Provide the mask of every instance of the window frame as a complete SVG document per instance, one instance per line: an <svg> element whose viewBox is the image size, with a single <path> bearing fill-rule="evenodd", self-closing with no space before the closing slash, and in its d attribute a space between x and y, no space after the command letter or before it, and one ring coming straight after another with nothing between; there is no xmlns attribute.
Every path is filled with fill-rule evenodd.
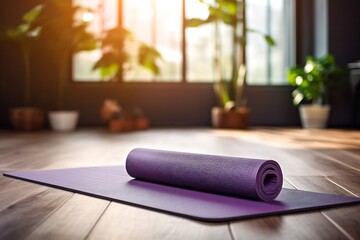
<svg viewBox="0 0 360 240"><path fill-rule="evenodd" d="M180 81L165 80L163 79L160 81L144 81L140 80L130 81L124 81L124 75L122 72L119 79L112 81L91 81L89 80L77 81L74 79L73 68L73 55L71 56L70 77L70 82L76 84L86 84L90 86L101 84L135 84L133 85L141 84L162 85L171 86L169 85L188 84L202 85L205 84L213 84L213 80L209 79L209 81L188 81L186 76L187 74L187 58L186 35L186 29L185 25L186 17L186 0L181 0L182 9L181 14L181 24L182 22L181 31L182 36L181 41L181 53L182 57L181 72L181 77ZM289 49L285 55L285 61L289 63L293 67L297 61L297 56L296 52L297 48L296 37L297 29L296 4L296 0L287 0L283 1L290 11L286 13L284 5L284 14L285 18L292 19L289 21L285 21L285 30L290 34L284 34L287 38L286 42L287 44L287 49ZM268 80L268 84L248 84L248 82L245 82L246 85L253 87L277 87L288 86L287 81L285 81L281 84L271 84ZM118 26L123 26L123 0L118 0L118 22Z"/></svg>

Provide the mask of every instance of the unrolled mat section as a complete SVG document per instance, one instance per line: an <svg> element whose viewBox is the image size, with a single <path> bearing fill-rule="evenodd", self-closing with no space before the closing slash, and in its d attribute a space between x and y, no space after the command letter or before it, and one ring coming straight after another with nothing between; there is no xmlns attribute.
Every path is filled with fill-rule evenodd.
<svg viewBox="0 0 360 240"><path fill-rule="evenodd" d="M127 156L126 167L120 166L97 167L3 173L7 176L88 195L108 200L129 204L153 210L205 221L225 221L311 210L344 205L359 203L359 198L338 195L317 193L288 189L281 189L282 183L282 174L279 165L274 161L184 153L144 149L135 149Z"/></svg>

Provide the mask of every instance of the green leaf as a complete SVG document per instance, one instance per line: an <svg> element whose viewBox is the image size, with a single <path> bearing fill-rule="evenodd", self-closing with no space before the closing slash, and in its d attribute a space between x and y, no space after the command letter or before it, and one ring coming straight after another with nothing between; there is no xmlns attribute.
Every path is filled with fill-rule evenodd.
<svg viewBox="0 0 360 240"><path fill-rule="evenodd" d="M97 45L97 40L94 35L86 30L87 26L87 24L80 24L82 25L75 26L71 29L71 33L68 37L69 42L68 44L72 46L73 53L81 51L87 51L96 49Z"/></svg>
<svg viewBox="0 0 360 240"><path fill-rule="evenodd" d="M133 42L135 39L132 33L128 30L122 27L118 26L118 27L110 29L107 31L105 36L102 40L102 46L109 46L115 48L120 48L122 44L126 41L128 41Z"/></svg>
<svg viewBox="0 0 360 240"><path fill-rule="evenodd" d="M188 27L196 27L206 24L210 23L206 20L201 19L197 18L192 18L190 19L186 19L185 22L185 26Z"/></svg>
<svg viewBox="0 0 360 240"><path fill-rule="evenodd" d="M146 69L156 75L160 74L160 69L157 63L158 60L162 59L160 52L159 52L154 48L143 43L140 44L138 55L138 63Z"/></svg>
<svg viewBox="0 0 360 240"><path fill-rule="evenodd" d="M43 6L42 5L38 5L36 6L32 9L26 13L25 14L23 17L23 21L29 23L30 23L34 22L39 15L43 9Z"/></svg>
<svg viewBox="0 0 360 240"><path fill-rule="evenodd" d="M305 73L304 73L303 69L299 68L291 68L287 73L287 77L288 81L291 86L297 86L296 79L299 75L300 76L304 78L305 77Z"/></svg>
<svg viewBox="0 0 360 240"><path fill-rule="evenodd" d="M246 31L250 33L255 33L260 35L263 36L266 42L269 46L275 46L276 44L275 40L269 35L262 32L258 30L250 28L247 28Z"/></svg>
<svg viewBox="0 0 360 240"><path fill-rule="evenodd" d="M6 33L6 37L11 40L19 40L20 32L19 34L18 28L10 28L8 29L7 29Z"/></svg>
<svg viewBox="0 0 360 240"><path fill-rule="evenodd" d="M221 81L214 83L214 90L219 102L221 106L221 107L225 107L226 103L227 103L231 100L230 99L228 88L228 84L225 80L221 80Z"/></svg>
<svg viewBox="0 0 360 240"><path fill-rule="evenodd" d="M30 29L30 24L26 23L22 23L24 24L20 24L17 28L18 32L23 34L29 31Z"/></svg>
<svg viewBox="0 0 360 240"><path fill-rule="evenodd" d="M97 61L93 67L93 70L104 68L106 68L112 65L113 64L118 62L117 59L118 59L116 55L112 52L106 52L102 54L101 58Z"/></svg>
<svg viewBox="0 0 360 240"><path fill-rule="evenodd" d="M241 103L243 99L243 94L245 86L246 74L246 66L243 64L242 63L239 67L237 74L237 75L233 77L236 77L235 84L236 84L235 88L236 90L235 99L235 103L240 104L242 104Z"/></svg>
<svg viewBox="0 0 360 240"><path fill-rule="evenodd" d="M269 35L264 35L265 40L269 46L275 46L276 44L273 38Z"/></svg>
<svg viewBox="0 0 360 240"><path fill-rule="evenodd" d="M100 68L100 73L103 78L109 77L113 77L116 76L119 71L119 65L114 63L115 64L108 65L110 66Z"/></svg>
<svg viewBox="0 0 360 240"><path fill-rule="evenodd" d="M299 105L302 100L304 99L304 95L298 90L294 90L292 94L293 98L293 104L295 105Z"/></svg>
<svg viewBox="0 0 360 240"><path fill-rule="evenodd" d="M231 0L233 1L225 0L227 1L222 1L220 0L219 2L219 6L222 10L224 12L228 13L229 15L236 16L237 12L237 1Z"/></svg>

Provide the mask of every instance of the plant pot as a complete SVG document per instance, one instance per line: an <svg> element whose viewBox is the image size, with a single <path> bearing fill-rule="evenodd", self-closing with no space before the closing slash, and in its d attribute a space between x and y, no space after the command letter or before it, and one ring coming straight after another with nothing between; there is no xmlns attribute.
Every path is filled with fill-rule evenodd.
<svg viewBox="0 0 360 240"><path fill-rule="evenodd" d="M50 125L52 130L59 132L68 132L72 131L76 128L79 116L79 115L78 111L50 111L48 115L49 115L49 119Z"/></svg>
<svg viewBox="0 0 360 240"><path fill-rule="evenodd" d="M149 128L150 122L149 124L149 119L145 117L138 117L134 119L135 123L135 126L136 130L145 130Z"/></svg>
<svg viewBox="0 0 360 240"><path fill-rule="evenodd" d="M213 127L218 128L242 129L246 129L248 126L250 117L250 113L248 109L243 107L236 108L231 110L225 110L224 108L218 107L213 107L212 110L212 123Z"/></svg>
<svg viewBox="0 0 360 240"><path fill-rule="evenodd" d="M121 118L117 119L114 119L110 120L109 125L109 130L112 132L128 132L134 130L134 122L132 118Z"/></svg>
<svg viewBox="0 0 360 240"><path fill-rule="evenodd" d="M328 118L330 110L330 106L328 105L321 106L321 105L314 104L312 105L301 105L299 108L300 115L303 128L325 128L327 125Z"/></svg>
<svg viewBox="0 0 360 240"><path fill-rule="evenodd" d="M44 113L42 109L33 107L15 107L17 108L12 108L10 111L10 123L13 129L21 131L31 131L38 130L42 128L44 124Z"/></svg>

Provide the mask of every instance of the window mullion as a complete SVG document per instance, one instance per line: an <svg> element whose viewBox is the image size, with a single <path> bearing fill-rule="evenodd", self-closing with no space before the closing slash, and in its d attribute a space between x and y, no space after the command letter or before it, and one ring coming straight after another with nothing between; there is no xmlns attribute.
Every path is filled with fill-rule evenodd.
<svg viewBox="0 0 360 240"><path fill-rule="evenodd" d="M182 47L181 45L182 53L182 78L181 82L184 83L188 82L187 81L186 76L186 71L187 71L186 67L187 63L186 48L186 31L185 27L186 11L185 9L186 5L186 0L182 0L182 15L181 13L182 19L182 24L181 28L182 32Z"/></svg>
<svg viewBox="0 0 360 240"><path fill-rule="evenodd" d="M123 8L124 10L123 4L123 0L118 0L118 25L122 28L124 28L123 21ZM121 83L125 82L124 81L124 76L123 65L120 69L120 73L119 76L120 76L118 80ZM122 44L122 48L124 43L120 43Z"/></svg>

